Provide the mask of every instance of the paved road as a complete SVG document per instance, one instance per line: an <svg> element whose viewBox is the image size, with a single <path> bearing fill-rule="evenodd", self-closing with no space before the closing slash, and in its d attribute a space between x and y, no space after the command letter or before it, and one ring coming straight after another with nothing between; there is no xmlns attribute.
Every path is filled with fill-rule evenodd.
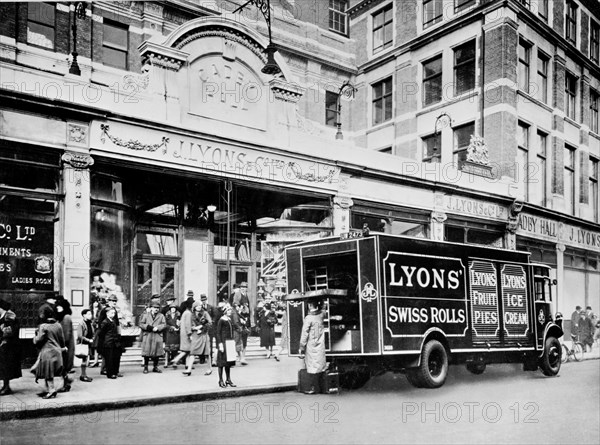
<svg viewBox="0 0 600 445"><path fill-rule="evenodd" d="M452 367L450 376L445 386L436 390L415 389L408 384L402 375L388 374L372 379L363 389L334 395L310 396L293 392L195 403L164 405L50 418L13 421L0 423L1 444L46 443L148 444L161 443L238 443L242 444L301 443L549 443L600 444L599 418L600 410L600 360L591 361L565 364L558 378L547 378L538 373L524 373L518 366L506 365L490 366L483 375L473 376L461 367Z"/></svg>

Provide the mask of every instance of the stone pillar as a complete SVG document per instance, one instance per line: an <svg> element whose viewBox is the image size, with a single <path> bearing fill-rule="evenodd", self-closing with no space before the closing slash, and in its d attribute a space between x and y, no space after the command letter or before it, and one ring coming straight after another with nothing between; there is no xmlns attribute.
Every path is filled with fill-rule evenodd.
<svg viewBox="0 0 600 445"><path fill-rule="evenodd" d="M338 195L333 198L333 235L338 235L350 231L350 210L354 203L352 199L347 196Z"/></svg>
<svg viewBox="0 0 600 445"><path fill-rule="evenodd" d="M566 315L568 311L564 304L563 298L564 292L564 259L565 245L562 243L557 243L556 248L557 259L556 266L556 277L557 281L555 301L555 312L561 312Z"/></svg>
<svg viewBox="0 0 600 445"><path fill-rule="evenodd" d="M216 306L218 302L217 297L216 290L216 269L214 265L214 234L210 229L207 231L208 237L206 259L208 267L207 286L207 295L209 304Z"/></svg>
<svg viewBox="0 0 600 445"><path fill-rule="evenodd" d="M444 241L444 223L447 219L446 213L439 211L433 211L431 215L431 239L438 241Z"/></svg>
<svg viewBox="0 0 600 445"><path fill-rule="evenodd" d="M82 309L89 306L90 275L89 271L90 241L90 173L89 168L95 161L83 150L67 151L62 155L63 169L64 209L63 213L64 227L62 252L63 278L62 292L64 296L73 306L73 315L74 321L80 319L80 313ZM72 124L68 124L68 141L79 140L79 142L86 139L87 127Z"/></svg>

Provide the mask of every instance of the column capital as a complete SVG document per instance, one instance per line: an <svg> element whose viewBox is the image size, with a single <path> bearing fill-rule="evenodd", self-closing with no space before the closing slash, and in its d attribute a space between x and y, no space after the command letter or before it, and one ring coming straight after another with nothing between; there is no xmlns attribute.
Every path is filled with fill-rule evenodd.
<svg viewBox="0 0 600 445"><path fill-rule="evenodd" d="M354 204L353 200L349 197L345 196L339 196L339 195L333 197L333 202L334 206L344 209L348 209L352 207Z"/></svg>
<svg viewBox="0 0 600 445"><path fill-rule="evenodd" d="M86 169L94 164L94 159L90 155L76 152L66 151L62 156L63 165L66 164L74 168L79 169Z"/></svg>

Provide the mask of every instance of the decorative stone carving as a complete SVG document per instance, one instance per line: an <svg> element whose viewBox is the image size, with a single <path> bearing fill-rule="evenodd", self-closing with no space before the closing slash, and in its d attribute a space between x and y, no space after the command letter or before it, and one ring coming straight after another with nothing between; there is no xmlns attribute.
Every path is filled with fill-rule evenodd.
<svg viewBox="0 0 600 445"><path fill-rule="evenodd" d="M334 196L333 201L334 206L345 210L351 208L354 204L353 200L350 197L346 196Z"/></svg>
<svg viewBox="0 0 600 445"><path fill-rule="evenodd" d="M511 234L515 234L518 227L519 219L519 215L523 208L524 202L517 199L515 199L509 208L509 212L507 224L507 229Z"/></svg>
<svg viewBox="0 0 600 445"><path fill-rule="evenodd" d="M270 83L271 90L276 98L284 101L293 103L297 103L304 93L305 89L297 85L290 83L278 78L274 78Z"/></svg>
<svg viewBox="0 0 600 445"><path fill-rule="evenodd" d="M144 150L145 151L154 152L163 146L163 154L166 154L167 150L167 146L171 139L163 136L160 144L147 144L143 143L138 140L132 140L134 139L127 140L114 136L109 133L110 126L106 124L101 124L101 128L102 134L100 139L104 144L107 136L113 144L114 144L120 147L138 151Z"/></svg>
<svg viewBox="0 0 600 445"><path fill-rule="evenodd" d="M467 161L477 164L484 165L489 165L489 155L487 147L483 138L479 136L471 135L470 139L470 143L467 149Z"/></svg>
<svg viewBox="0 0 600 445"><path fill-rule="evenodd" d="M226 60L231 61L235 61L237 52L237 43L230 39L226 38L224 39L223 40L223 58Z"/></svg>
<svg viewBox="0 0 600 445"><path fill-rule="evenodd" d="M80 153L70 152L65 152L61 158L64 163L69 165L74 168L79 169L85 169L89 167L94 164L94 159L89 155Z"/></svg>
<svg viewBox="0 0 600 445"><path fill-rule="evenodd" d="M432 220L437 223L444 223L447 219L447 214L443 212L438 211L434 211L431 215Z"/></svg>
<svg viewBox="0 0 600 445"><path fill-rule="evenodd" d="M80 125L71 124L69 123L67 127L68 138L68 142L71 142L79 144L85 144L87 139L87 127Z"/></svg>
<svg viewBox="0 0 600 445"><path fill-rule="evenodd" d="M188 54L180 50L159 45L149 41L144 41L140 47L140 54L142 58L142 63L145 64L148 62L153 66L157 66L169 70L178 71L188 58Z"/></svg>
<svg viewBox="0 0 600 445"><path fill-rule="evenodd" d="M146 69L146 72L143 74L128 74L124 75L122 79L123 81L124 89L132 89L132 88L136 91L145 90L148 86L150 77L149 74L149 70Z"/></svg>

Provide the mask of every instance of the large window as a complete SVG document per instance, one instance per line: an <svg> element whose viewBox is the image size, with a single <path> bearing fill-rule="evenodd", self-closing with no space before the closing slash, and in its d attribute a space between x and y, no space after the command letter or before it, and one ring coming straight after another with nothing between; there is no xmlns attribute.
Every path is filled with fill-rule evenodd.
<svg viewBox="0 0 600 445"><path fill-rule="evenodd" d="M430 105L442 101L442 56L440 55L424 63L423 64L423 100L424 106Z"/></svg>
<svg viewBox="0 0 600 445"><path fill-rule="evenodd" d="M463 125L454 129L454 148L453 152L454 162L458 169L462 169L463 164L466 160L467 154L467 150L470 143L470 137L474 134L475 124L470 122L469 124Z"/></svg>
<svg viewBox="0 0 600 445"><path fill-rule="evenodd" d="M570 0L567 0L565 6L565 38L574 44L576 43L577 35L577 6L575 2Z"/></svg>
<svg viewBox="0 0 600 445"><path fill-rule="evenodd" d="M370 231L381 232L389 234L398 235L412 236L420 238L429 238L429 217L425 214L420 214L414 213L404 210L388 208L384 206L378 207L373 207L369 205L362 205L358 204L352 208L351 219L351 229L362 229L366 223Z"/></svg>
<svg viewBox="0 0 600 445"><path fill-rule="evenodd" d="M347 0L329 0L329 30L345 35L347 35L347 15L346 11L348 2Z"/></svg>
<svg viewBox="0 0 600 445"><path fill-rule="evenodd" d="M374 125L384 122L392 118L393 103L392 86L392 79L391 77L373 84L372 89L373 99L372 103L373 121Z"/></svg>
<svg viewBox="0 0 600 445"><path fill-rule="evenodd" d="M533 197L532 202L541 205L546 205L546 196L547 176L546 172L547 164L547 152L548 136L545 132L538 131L537 134L538 149L537 154L539 172L533 177L531 182L533 187L535 196Z"/></svg>
<svg viewBox="0 0 600 445"><path fill-rule="evenodd" d="M127 69L128 65L128 27L117 23L104 21L103 26L103 63L118 68Z"/></svg>
<svg viewBox="0 0 600 445"><path fill-rule="evenodd" d="M373 54L391 46L393 42L393 4L390 4L378 12L373 15Z"/></svg>
<svg viewBox="0 0 600 445"><path fill-rule="evenodd" d="M521 91L529 93L530 75L530 44L520 39L518 49L518 78L519 88Z"/></svg>
<svg viewBox="0 0 600 445"><path fill-rule="evenodd" d="M520 122L518 123L517 140L518 146L516 172L515 176L517 180L521 185L524 198L527 202L529 199L529 125Z"/></svg>
<svg viewBox="0 0 600 445"><path fill-rule="evenodd" d="M565 76L565 112L566 116L574 120L576 116L575 111L576 113L575 104L576 106L577 84L577 78L572 74L567 72Z"/></svg>
<svg viewBox="0 0 600 445"><path fill-rule="evenodd" d="M598 191L599 169L599 160L590 156L589 161L589 197L592 210L592 217L595 222L599 222L599 196Z"/></svg>
<svg viewBox="0 0 600 445"><path fill-rule="evenodd" d="M537 68L538 76L537 95L538 99L544 103L548 103L548 75L549 57L544 54L545 53L538 52L538 64Z"/></svg>
<svg viewBox="0 0 600 445"><path fill-rule="evenodd" d="M325 96L325 122L327 126L335 126L337 122L337 116L338 112L337 107L337 94L333 92L326 91Z"/></svg>
<svg viewBox="0 0 600 445"><path fill-rule="evenodd" d="M424 0L423 5L423 27L425 28L439 22L443 20L443 0Z"/></svg>
<svg viewBox="0 0 600 445"><path fill-rule="evenodd" d="M600 96L598 92L590 88L590 130L596 133L600 132L599 131L599 102Z"/></svg>
<svg viewBox="0 0 600 445"><path fill-rule="evenodd" d="M454 71L455 93L457 95L475 88L475 40L473 40L454 48Z"/></svg>
<svg viewBox="0 0 600 445"><path fill-rule="evenodd" d="M55 5L46 3L36 2L28 2L27 43L29 44L50 49L54 49L55 33Z"/></svg>
<svg viewBox="0 0 600 445"><path fill-rule="evenodd" d="M575 199L574 195L575 191L575 148L567 145L565 145L564 150L564 191L565 209L569 214L574 214Z"/></svg>
<svg viewBox="0 0 600 445"><path fill-rule="evenodd" d="M598 64L600 59L600 25L593 20L590 20L590 59Z"/></svg>

